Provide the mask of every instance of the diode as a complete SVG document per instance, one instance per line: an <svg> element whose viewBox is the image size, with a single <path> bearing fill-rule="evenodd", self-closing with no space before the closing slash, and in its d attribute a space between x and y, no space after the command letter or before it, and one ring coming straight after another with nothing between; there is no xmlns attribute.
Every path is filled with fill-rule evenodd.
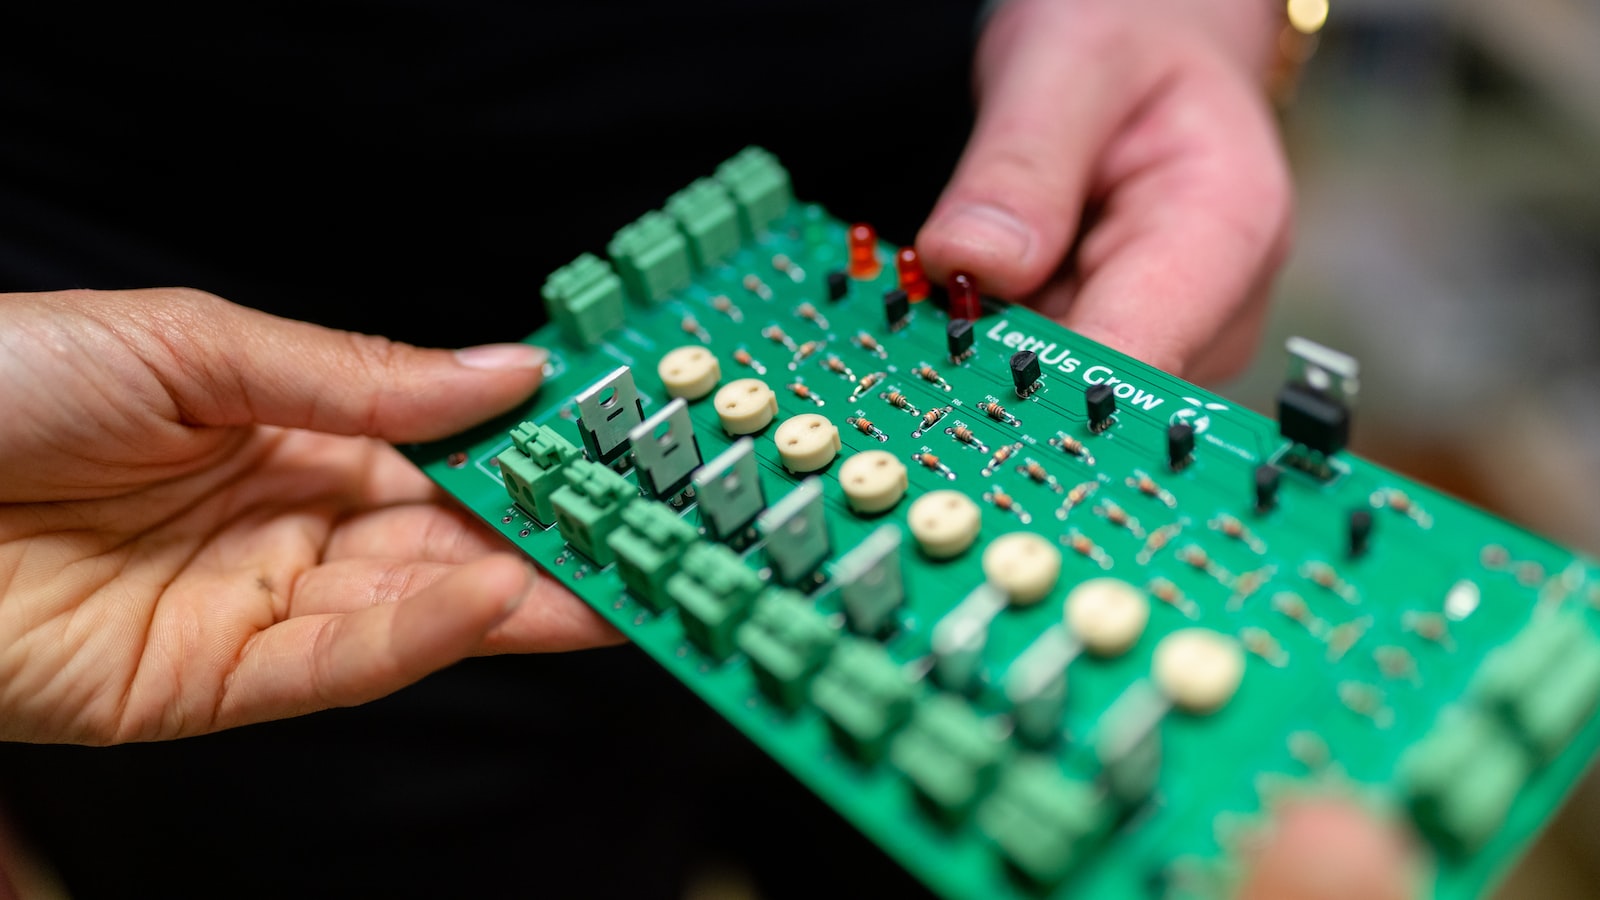
<svg viewBox="0 0 1600 900"><path fill-rule="evenodd" d="M900 288L904 290L912 304L927 299L930 289L928 281L917 251L911 247L903 247L896 253L896 265Z"/></svg>
<svg viewBox="0 0 1600 900"><path fill-rule="evenodd" d="M949 300L948 313L951 319L974 321L981 316L981 301L976 281L969 273L957 271L950 275L947 288Z"/></svg>
<svg viewBox="0 0 1600 900"><path fill-rule="evenodd" d="M858 280L875 279L881 270L881 265L877 257L877 237L874 227L865 223L858 223L851 226L848 233L849 276Z"/></svg>

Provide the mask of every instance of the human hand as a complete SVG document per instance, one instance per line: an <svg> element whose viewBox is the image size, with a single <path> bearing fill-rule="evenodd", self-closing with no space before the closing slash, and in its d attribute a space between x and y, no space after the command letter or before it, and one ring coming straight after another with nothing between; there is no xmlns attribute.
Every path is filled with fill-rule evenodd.
<svg viewBox="0 0 1600 900"><path fill-rule="evenodd" d="M194 290L0 294L0 375L9 419L0 433L0 739L98 744L173 738L374 700L468 655L572 649L619 641L621 636L569 593L502 548L502 538L464 512L388 443L436 439L475 424L524 400L540 383L543 353L517 344L460 351L426 350L265 315Z"/></svg>
<svg viewBox="0 0 1600 900"><path fill-rule="evenodd" d="M961 162L915 243L932 277L943 279L953 270L972 272L985 292L1027 303L1091 338L1192 380L1213 381L1240 372L1253 351L1264 319L1271 283L1287 253L1291 223L1291 183L1263 82L1277 27L1265 0L1007 0L999 5L980 39L974 70L979 116Z"/></svg>
<svg viewBox="0 0 1600 900"><path fill-rule="evenodd" d="M1262 831L1252 836L1245 865L1246 872L1236 900L1414 900L1424 895L1419 892L1422 859L1410 835L1351 801L1331 798L1302 798L1282 804Z"/></svg>

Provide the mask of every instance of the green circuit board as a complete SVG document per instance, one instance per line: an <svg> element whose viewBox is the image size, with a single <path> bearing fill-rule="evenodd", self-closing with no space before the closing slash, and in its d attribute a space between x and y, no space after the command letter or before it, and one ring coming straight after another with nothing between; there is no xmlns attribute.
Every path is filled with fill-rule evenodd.
<svg viewBox="0 0 1600 900"><path fill-rule="evenodd" d="M545 385L523 408L462 436L401 448L439 484L600 613L934 891L949 898L1172 898L1228 896L1247 835L1281 798L1309 791L1342 793L1413 824L1432 849L1432 895L1463 899L1487 894L1562 801L1600 745L1600 568L1596 562L1345 451L1321 454L1283 436L1277 422L1086 339L1024 308L987 300L958 354L942 292L901 307L895 247L876 242L851 276L850 225L794 197L787 172L761 148L749 148L616 234L602 257L586 253L543 285L551 323L525 339L552 350ZM877 472L845 474L852 458L872 451ZM1028 350L1039 373L1014 375L1013 358Z"/></svg>

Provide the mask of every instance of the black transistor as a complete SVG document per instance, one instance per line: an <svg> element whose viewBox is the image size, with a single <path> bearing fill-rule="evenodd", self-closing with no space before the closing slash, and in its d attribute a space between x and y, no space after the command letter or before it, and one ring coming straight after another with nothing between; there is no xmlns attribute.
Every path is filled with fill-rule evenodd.
<svg viewBox="0 0 1600 900"><path fill-rule="evenodd" d="M848 294L849 280L847 273L841 269L828 272L826 278L829 301L837 301L842 299Z"/></svg>
<svg viewBox="0 0 1600 900"><path fill-rule="evenodd" d="M1010 356L1010 368L1016 395L1021 398L1026 398L1036 389L1041 377L1041 369L1038 354L1030 350L1022 350Z"/></svg>
<svg viewBox="0 0 1600 900"><path fill-rule="evenodd" d="M1254 471L1254 482L1255 504L1256 510L1263 513L1271 510L1276 506L1278 490L1280 481L1280 469L1267 463L1257 467Z"/></svg>
<svg viewBox="0 0 1600 900"><path fill-rule="evenodd" d="M1348 522L1349 550L1349 556L1356 557L1363 555L1367 550L1374 523L1373 513L1369 509L1360 508L1351 511Z"/></svg>
<svg viewBox="0 0 1600 900"><path fill-rule="evenodd" d="M1090 430L1098 434L1110 426L1117 408L1116 398L1111 386L1103 383L1091 386L1085 391L1086 407Z"/></svg>
<svg viewBox="0 0 1600 900"><path fill-rule="evenodd" d="M1173 423L1167 429L1167 450L1169 467L1175 471L1181 470L1192 460L1195 447L1195 428L1187 423Z"/></svg>
<svg viewBox="0 0 1600 900"><path fill-rule="evenodd" d="M1290 360L1289 378L1278 396L1278 419L1281 436L1323 457L1337 453L1347 445L1350 437L1351 410L1359 387L1357 362L1354 358L1298 337L1291 337L1287 343Z"/></svg>
<svg viewBox="0 0 1600 900"><path fill-rule="evenodd" d="M947 345L950 360L958 362L972 355L975 339L973 324L970 320L962 319L953 319L947 323Z"/></svg>
<svg viewBox="0 0 1600 900"><path fill-rule="evenodd" d="M904 289L894 288L884 292L883 299L886 321L891 330L900 327L909 315L910 311L909 295Z"/></svg>

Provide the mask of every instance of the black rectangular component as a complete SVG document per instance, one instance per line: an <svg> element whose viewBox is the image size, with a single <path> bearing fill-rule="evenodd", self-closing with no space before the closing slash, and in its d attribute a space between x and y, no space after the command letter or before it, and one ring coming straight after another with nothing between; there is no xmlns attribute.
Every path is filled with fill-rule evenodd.
<svg viewBox="0 0 1600 900"><path fill-rule="evenodd" d="M973 323L969 320L963 319L953 319L948 322L946 327L948 352L951 359L958 361L971 354L975 340Z"/></svg>
<svg viewBox="0 0 1600 900"><path fill-rule="evenodd" d="M1348 406L1302 382L1290 382L1278 394L1278 415L1281 436L1324 456L1332 455L1343 449L1349 441L1351 415Z"/></svg>
<svg viewBox="0 0 1600 900"><path fill-rule="evenodd" d="M1085 392L1086 408L1090 430L1097 434L1110 426L1117 408L1116 398L1111 385L1101 383L1090 386Z"/></svg>
<svg viewBox="0 0 1600 900"><path fill-rule="evenodd" d="M908 294L904 289L894 288L885 292L883 298L886 322L892 330L902 324L909 314L910 310L910 303Z"/></svg>
<svg viewBox="0 0 1600 900"><path fill-rule="evenodd" d="M844 270L834 270L827 273L826 279L827 283L828 297L830 301L837 301L843 299L848 292L849 284L849 278Z"/></svg>
<svg viewBox="0 0 1600 900"><path fill-rule="evenodd" d="M1016 395L1024 398L1031 394L1041 377L1041 368L1037 352L1029 350L1022 350L1010 356L1010 367Z"/></svg>
<svg viewBox="0 0 1600 900"><path fill-rule="evenodd" d="M1182 469L1191 461L1195 446L1195 429L1191 425L1184 423L1174 423L1169 425L1167 435L1169 467L1175 471Z"/></svg>

